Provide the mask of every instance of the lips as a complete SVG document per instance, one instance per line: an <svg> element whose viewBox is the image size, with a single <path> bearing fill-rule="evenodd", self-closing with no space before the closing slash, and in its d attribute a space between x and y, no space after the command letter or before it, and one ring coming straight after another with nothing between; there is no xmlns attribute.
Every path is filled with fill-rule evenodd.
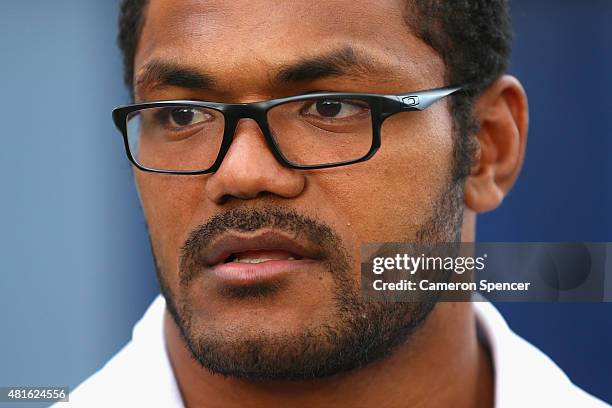
<svg viewBox="0 0 612 408"><path fill-rule="evenodd" d="M254 284L258 284L276 279L312 266L323 258L321 250L311 244L303 243L275 231L270 231L248 236L233 234L228 234L219 239L203 252L203 260L209 271L224 284L241 286Z"/></svg>
<svg viewBox="0 0 612 408"><path fill-rule="evenodd" d="M257 264L277 260L289 260L318 259L322 256L319 251L305 244L300 243L296 240L285 236L279 233L270 231L252 236L246 236L230 234L224 236L215 242L206 252L203 259L208 266L231 263L244 263Z"/></svg>

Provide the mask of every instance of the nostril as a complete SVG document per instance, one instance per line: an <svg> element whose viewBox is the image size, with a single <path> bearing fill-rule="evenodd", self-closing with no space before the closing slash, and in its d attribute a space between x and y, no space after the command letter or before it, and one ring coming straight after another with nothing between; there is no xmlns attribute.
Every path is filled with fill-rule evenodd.
<svg viewBox="0 0 612 408"><path fill-rule="evenodd" d="M225 194L215 201L218 205L222 205L232 200L247 200L259 198L263 198L269 196L271 197L275 195L271 192L265 191L260 191L259 193L253 194L239 193Z"/></svg>
<svg viewBox="0 0 612 408"><path fill-rule="evenodd" d="M232 196L230 194L226 194L217 199L217 204L222 205L229 201Z"/></svg>

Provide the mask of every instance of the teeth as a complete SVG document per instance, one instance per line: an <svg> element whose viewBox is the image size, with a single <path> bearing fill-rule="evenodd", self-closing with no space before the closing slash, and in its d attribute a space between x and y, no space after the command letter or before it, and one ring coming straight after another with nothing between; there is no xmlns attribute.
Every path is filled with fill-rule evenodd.
<svg viewBox="0 0 612 408"><path fill-rule="evenodd" d="M251 264L259 263L272 260L269 258L237 258L233 261L235 262L244 263L253 263Z"/></svg>
<svg viewBox="0 0 612 408"><path fill-rule="evenodd" d="M249 263L253 264L260 263L273 260L280 260L276 258L236 258L232 261L234 262L243 263ZM295 260L295 258L291 257L289 257L285 259L288 260Z"/></svg>

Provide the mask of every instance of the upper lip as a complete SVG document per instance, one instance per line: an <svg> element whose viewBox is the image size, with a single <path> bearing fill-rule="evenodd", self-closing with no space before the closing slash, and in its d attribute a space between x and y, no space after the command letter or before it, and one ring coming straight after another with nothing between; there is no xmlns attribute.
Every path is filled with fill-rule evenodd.
<svg viewBox="0 0 612 408"><path fill-rule="evenodd" d="M222 262L235 253L254 250L279 250L289 252L293 257L316 259L321 257L321 252L311 246L300 243L295 240L275 231L268 231L256 235L248 236L238 235L231 233L224 235L207 248L203 254L203 260L207 265L212 266Z"/></svg>

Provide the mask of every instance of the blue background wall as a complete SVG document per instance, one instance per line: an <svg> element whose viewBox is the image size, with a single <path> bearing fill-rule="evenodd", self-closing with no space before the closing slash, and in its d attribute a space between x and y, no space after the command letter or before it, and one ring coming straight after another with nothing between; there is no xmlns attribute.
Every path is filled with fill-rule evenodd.
<svg viewBox="0 0 612 408"><path fill-rule="evenodd" d="M133 325L157 291L144 223L121 142L110 121L111 108L128 100L121 82L120 58L115 46L117 2L113 1L59 0L4 2L0 14L0 110L2 147L0 151L0 256L0 385L76 385L96 370L128 340ZM612 161L612 99L608 96L612 89L612 1L517 0L512 3L516 36L512 69L528 90L531 106L531 124L525 168L519 182L499 210L479 217L478 238L482 241L612 241ZM548 353L578 385L612 403L612 304L498 304L513 329Z"/></svg>
<svg viewBox="0 0 612 408"><path fill-rule="evenodd" d="M511 72L520 78L529 95L531 119L525 165L517 184L500 209L478 218L478 239L482 241L612 241L612 99L609 95L612 90L612 7L611 1L536 0L512 1L515 37ZM542 304L501 304L497 305L515 331L543 350L562 367L573 381L590 392L612 404L612 304Z"/></svg>

